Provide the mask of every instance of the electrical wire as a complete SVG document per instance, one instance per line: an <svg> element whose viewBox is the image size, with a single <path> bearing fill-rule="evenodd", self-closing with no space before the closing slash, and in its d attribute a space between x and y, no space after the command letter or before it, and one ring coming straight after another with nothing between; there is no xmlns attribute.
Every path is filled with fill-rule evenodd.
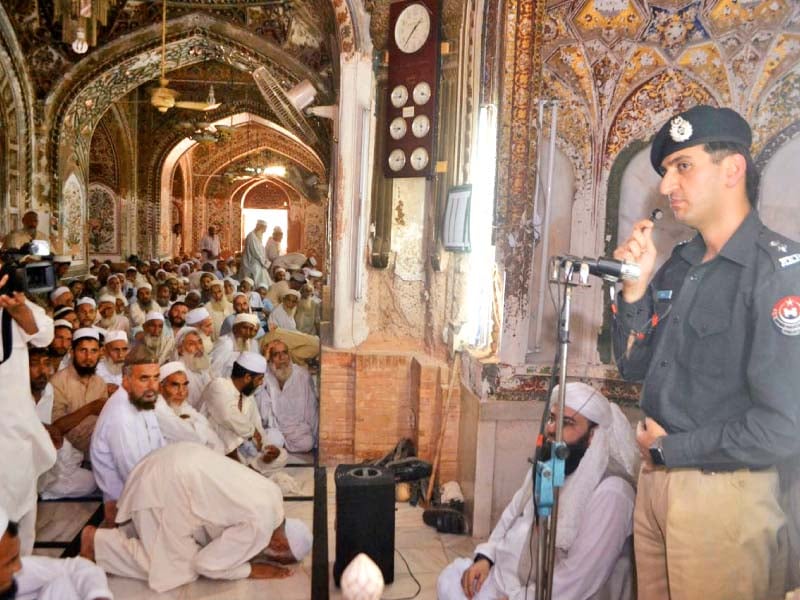
<svg viewBox="0 0 800 600"><path fill-rule="evenodd" d="M405 564L409 574L414 582L416 583L417 589L414 595L397 598L389 598L383 597L382 600L412 600L420 594L421 590L421 584L414 575L408 563L405 558L399 550L395 548L395 550Z"/></svg>

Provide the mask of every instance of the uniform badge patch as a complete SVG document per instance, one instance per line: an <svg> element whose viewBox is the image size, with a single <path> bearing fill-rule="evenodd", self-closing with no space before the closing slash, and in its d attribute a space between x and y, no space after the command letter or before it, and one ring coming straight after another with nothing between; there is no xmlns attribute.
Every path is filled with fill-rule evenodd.
<svg viewBox="0 0 800 600"><path fill-rule="evenodd" d="M784 268L800 262L800 253L795 254L779 258L778 261L781 267Z"/></svg>
<svg viewBox="0 0 800 600"><path fill-rule="evenodd" d="M783 335L794 336L800 335L800 296L786 296L777 301L773 307L771 315L773 321Z"/></svg>
<svg viewBox="0 0 800 600"><path fill-rule="evenodd" d="M693 128L690 122L689 122L680 116L677 116L671 120L670 128L669 132L671 137L674 142L683 142L689 140L693 133Z"/></svg>

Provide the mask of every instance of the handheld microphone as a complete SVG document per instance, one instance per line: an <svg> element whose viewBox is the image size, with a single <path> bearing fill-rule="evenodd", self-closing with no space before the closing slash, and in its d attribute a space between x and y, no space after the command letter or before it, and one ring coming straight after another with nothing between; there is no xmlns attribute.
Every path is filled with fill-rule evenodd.
<svg viewBox="0 0 800 600"><path fill-rule="evenodd" d="M651 213L648 218L654 223L655 223L663 218L663 210L659 208L655 208Z"/></svg>
<svg viewBox="0 0 800 600"><path fill-rule="evenodd" d="M639 279L641 272L640 268L638 264L617 260L612 258L600 257L595 259L589 258L583 258L582 262L588 266L590 274L600 277L609 281L615 282L619 280L626 280L635 281Z"/></svg>

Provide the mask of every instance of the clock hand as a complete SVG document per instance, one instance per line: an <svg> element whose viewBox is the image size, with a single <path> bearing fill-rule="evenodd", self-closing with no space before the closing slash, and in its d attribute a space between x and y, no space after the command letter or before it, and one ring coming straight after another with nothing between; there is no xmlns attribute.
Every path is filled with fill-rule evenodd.
<svg viewBox="0 0 800 600"><path fill-rule="evenodd" d="M416 22L416 23L408 36L405 43L408 44L408 43L419 25L420 25L422 21L421 19Z"/></svg>

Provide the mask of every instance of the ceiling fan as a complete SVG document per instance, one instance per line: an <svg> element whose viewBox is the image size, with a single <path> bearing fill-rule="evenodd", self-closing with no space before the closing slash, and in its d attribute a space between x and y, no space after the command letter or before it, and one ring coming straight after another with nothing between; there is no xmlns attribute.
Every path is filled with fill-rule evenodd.
<svg viewBox="0 0 800 600"><path fill-rule="evenodd" d="M161 72L159 82L159 86L150 90L150 102L159 112L166 113L169 109L173 107L199 111L209 111L217 108L222 104L217 102L214 93L213 84L209 89L209 94L205 102L191 101L178 101L179 92L168 87L169 81L165 76L166 60L165 56L166 52L166 22L167 0L162 0L162 33L161 56Z"/></svg>

